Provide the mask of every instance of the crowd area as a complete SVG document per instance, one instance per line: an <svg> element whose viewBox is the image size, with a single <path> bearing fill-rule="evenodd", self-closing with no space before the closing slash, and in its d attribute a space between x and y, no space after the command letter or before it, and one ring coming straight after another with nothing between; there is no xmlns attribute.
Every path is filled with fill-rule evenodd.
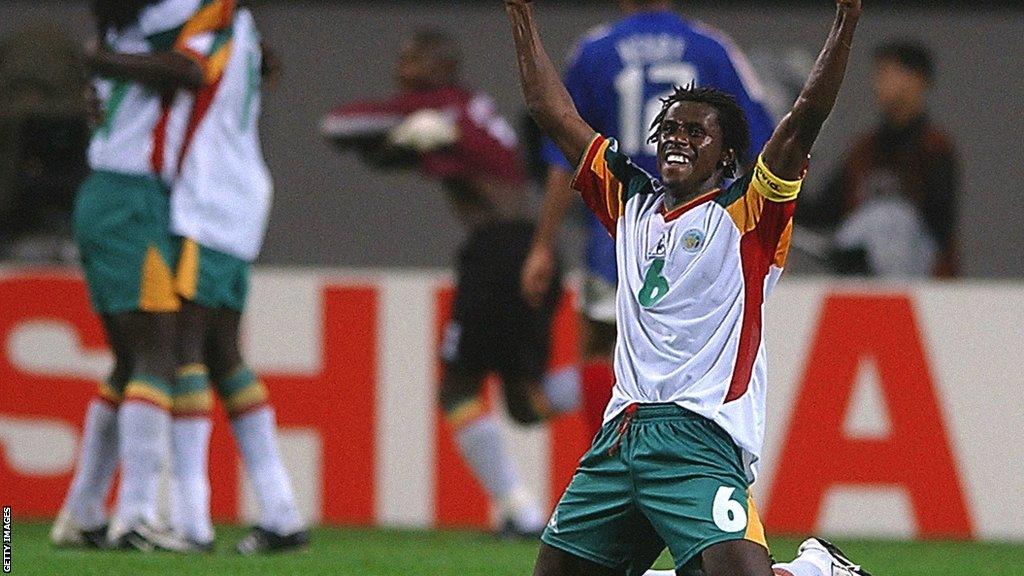
<svg viewBox="0 0 1024 576"><path fill-rule="evenodd" d="M814 272L875 276L954 278L960 274L960 206L964 193L956 143L928 114L927 95L943 63L934 61L927 43L910 37L898 37L874 47L873 85L877 116L863 119L861 131L843 154L841 165L819 188L810 191L796 216L796 224L807 233L793 245ZM71 237L71 213L75 192L88 173L86 154L95 106L87 96L89 82L82 47L62 22L39 22L0 37L0 96L4 103L0 113L0 261L19 263L75 263L78 255ZM528 187L537 192L544 186L548 154L541 151L541 143L530 130L520 136L522 158L543 159L539 169L530 170ZM754 72L764 84L792 84L786 70L767 65ZM779 102L763 101L764 114L778 114ZM796 92L781 95L782 104Z"/></svg>

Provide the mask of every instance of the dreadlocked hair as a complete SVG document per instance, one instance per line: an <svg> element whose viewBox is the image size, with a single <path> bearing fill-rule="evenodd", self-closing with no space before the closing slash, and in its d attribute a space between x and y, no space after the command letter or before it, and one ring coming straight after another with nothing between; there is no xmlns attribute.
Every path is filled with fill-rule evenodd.
<svg viewBox="0 0 1024 576"><path fill-rule="evenodd" d="M724 167L725 177L732 177L736 174L738 165L744 163L746 152L750 145L749 127L744 112L733 97L727 93L711 87L698 87L692 82L684 87L676 86L672 95L661 99L662 107L650 126L649 143L657 143L659 129L670 107L674 104L684 102L695 102L708 104L716 110L719 127L723 135L723 148L733 150L734 160Z"/></svg>

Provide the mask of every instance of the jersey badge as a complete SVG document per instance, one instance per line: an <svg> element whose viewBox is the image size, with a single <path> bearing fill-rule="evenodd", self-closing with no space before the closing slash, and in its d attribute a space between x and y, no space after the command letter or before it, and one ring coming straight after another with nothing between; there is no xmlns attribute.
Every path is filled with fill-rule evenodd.
<svg viewBox="0 0 1024 576"><path fill-rule="evenodd" d="M698 253L704 244L705 236L704 232L695 228L686 231L682 238L681 243L683 250L689 253Z"/></svg>

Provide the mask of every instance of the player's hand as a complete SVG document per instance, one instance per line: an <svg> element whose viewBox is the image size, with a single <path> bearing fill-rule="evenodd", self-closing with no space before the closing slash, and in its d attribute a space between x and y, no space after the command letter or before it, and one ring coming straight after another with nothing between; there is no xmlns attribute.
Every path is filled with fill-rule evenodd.
<svg viewBox="0 0 1024 576"><path fill-rule="evenodd" d="M521 291L524 298L531 306L538 307L542 304L551 286L557 265L554 251L546 246L535 245L530 251L523 265L521 276Z"/></svg>
<svg viewBox="0 0 1024 576"><path fill-rule="evenodd" d="M86 41L82 48L82 56L87 67L91 67L97 59L104 49L98 38L91 38Z"/></svg>
<svg viewBox="0 0 1024 576"><path fill-rule="evenodd" d="M837 0L837 6L841 12L857 15L861 12L861 0Z"/></svg>
<svg viewBox="0 0 1024 576"><path fill-rule="evenodd" d="M90 83L86 87L83 92L89 127L95 130L102 126L105 121L105 112L103 104L97 93L94 85Z"/></svg>
<svg viewBox="0 0 1024 576"><path fill-rule="evenodd" d="M281 74L282 68L281 62L275 50L268 46L265 42L261 42L260 45L262 57L261 60L261 76L268 86L273 87L276 85Z"/></svg>

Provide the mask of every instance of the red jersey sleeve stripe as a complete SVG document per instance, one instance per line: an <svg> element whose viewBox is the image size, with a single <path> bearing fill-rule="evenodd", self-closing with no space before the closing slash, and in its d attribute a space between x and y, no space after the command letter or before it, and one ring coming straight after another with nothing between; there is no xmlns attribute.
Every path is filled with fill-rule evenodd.
<svg viewBox="0 0 1024 576"><path fill-rule="evenodd" d="M744 233L740 241L740 252L744 286L744 307L736 360L730 385L724 402L728 403L743 396L748 389L753 369L761 345L763 316L763 304L766 279L773 264L781 267L780 258L784 262L788 246L795 201L783 202L769 202L761 203L759 216L754 227Z"/></svg>

